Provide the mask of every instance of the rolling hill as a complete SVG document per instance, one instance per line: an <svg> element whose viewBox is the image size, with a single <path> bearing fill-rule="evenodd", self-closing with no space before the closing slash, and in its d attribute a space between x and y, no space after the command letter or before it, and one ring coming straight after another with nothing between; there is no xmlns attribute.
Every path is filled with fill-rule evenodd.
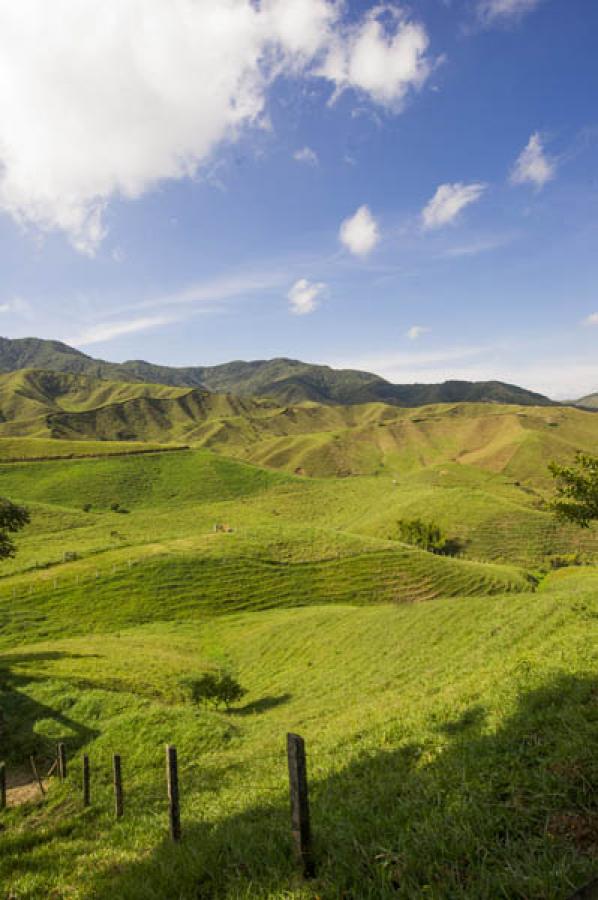
<svg viewBox="0 0 598 900"><path fill-rule="evenodd" d="M267 467L316 476L349 476L384 472L396 474L455 463L509 476L536 488L548 483L547 463L552 459L569 460L578 448L592 453L598 441L598 419L590 412L567 407L534 407L479 403L444 403L413 409L378 403L333 406L308 402L282 406L271 400L212 393L199 388L186 388L136 382L112 382L85 375L31 369L0 375L0 458L15 458L14 439L19 438L66 441L139 442L146 444L192 444ZM21 456L39 455L24 449Z"/></svg>
<svg viewBox="0 0 598 900"><path fill-rule="evenodd" d="M371 402L382 402L399 406L414 407L425 404L447 402L480 402L528 405L553 405L553 401L539 394L500 382L479 382L449 381L442 384L423 384L395 385L374 374L352 370L336 370L327 366L313 365L290 359L275 359L249 362L237 361L210 367L188 367L176 368L156 365L143 361L128 361L120 364L97 360L60 342L33 338L17 339L0 338L0 372L10 372L26 368L32 368L78 374L115 381L156 383L172 387L194 387L218 393L229 393L243 397L266 396L284 404L310 401L327 404L342 405Z"/></svg>
<svg viewBox="0 0 598 900"><path fill-rule="evenodd" d="M598 410L598 393L593 393L583 397L576 401L575 400L575 405L582 408L589 409Z"/></svg>
<svg viewBox="0 0 598 900"><path fill-rule="evenodd" d="M589 565L551 573L546 554L576 549L578 535L554 525L534 490L481 466L472 434L489 437L471 406L428 407L429 422L413 422L410 469L352 478L302 478L199 449L86 459L27 461L0 465L2 491L31 507L32 521L16 538L19 553L0 570L0 754L9 771L9 809L0 813L0 883L10 897L143 900L182 898L373 898L518 897L563 899L594 875L596 703L597 568ZM317 870L314 881L301 882L292 861L284 735L289 729L306 737ZM468 541L474 559L438 557L397 541L396 520L405 515L433 516ZM231 671L248 693L231 710L216 710L193 701L193 687L204 673ZM175 743L179 756L183 840L177 847L168 838L163 744ZM66 780L48 779L44 798L31 780L30 757L48 772L58 740L66 744L69 766ZM121 753L125 784L125 816L114 820L111 774L112 753ZM469 430L467 462L436 464L453 429L456 447ZM91 809L82 807L80 775L83 753L91 760ZM376 430L380 404L326 409L332 415L371 416ZM573 426L539 420L529 430L543 440ZM78 380L77 406L96 403L93 385ZM60 409L74 403L62 381L53 398ZM62 455L63 440L23 439L44 442ZM596 417L576 411L556 410L589 422ZM24 786L32 788L27 802L15 805ZM502 409L511 429L518 413ZM121 404L148 398L142 391Z"/></svg>

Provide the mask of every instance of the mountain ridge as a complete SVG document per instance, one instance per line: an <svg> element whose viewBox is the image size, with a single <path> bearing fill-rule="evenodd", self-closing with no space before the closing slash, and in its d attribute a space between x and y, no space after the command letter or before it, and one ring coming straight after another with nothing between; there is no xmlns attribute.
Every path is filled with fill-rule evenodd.
<svg viewBox="0 0 598 900"><path fill-rule="evenodd" d="M373 373L350 369L335 369L329 366L312 364L283 357L249 361L237 360L213 366L168 367L141 360L129 360L117 363L96 359L59 341L31 338L12 339L0 337L0 372L8 373L24 369L37 369L85 375L111 381L160 384L170 387L198 388L215 393L233 394L242 397L270 397L280 404L295 404L308 401L329 405L349 405L380 402L396 406L413 407L438 403L465 402L500 403L534 406L556 406L560 404L545 396L518 386L498 381L473 382L453 380L438 384L394 384Z"/></svg>

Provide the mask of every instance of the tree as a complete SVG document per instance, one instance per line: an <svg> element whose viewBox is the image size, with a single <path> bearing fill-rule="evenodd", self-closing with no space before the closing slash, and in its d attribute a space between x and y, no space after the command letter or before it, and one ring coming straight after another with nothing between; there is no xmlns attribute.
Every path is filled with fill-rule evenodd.
<svg viewBox="0 0 598 900"><path fill-rule="evenodd" d="M25 508L14 504L5 498L0 498L0 559L8 558L14 556L16 551L9 533L15 533L22 529L30 520L29 511Z"/></svg>
<svg viewBox="0 0 598 900"><path fill-rule="evenodd" d="M556 495L551 503L551 507L559 519L572 522L583 528L588 528L592 521L598 519L598 457L591 456L578 451L573 466L563 466L555 462L550 463L549 468L556 482Z"/></svg>
<svg viewBox="0 0 598 900"><path fill-rule="evenodd" d="M398 521L399 540L418 547L422 549L439 555L456 556L464 550L466 544L457 537L446 537L439 526L433 522L427 522L420 519L406 520L402 519Z"/></svg>
<svg viewBox="0 0 598 900"><path fill-rule="evenodd" d="M185 679L184 684L190 691L193 702L213 704L216 708L222 704L228 709L231 705L239 700L246 694L246 691L229 672L207 672L198 678L190 679Z"/></svg>

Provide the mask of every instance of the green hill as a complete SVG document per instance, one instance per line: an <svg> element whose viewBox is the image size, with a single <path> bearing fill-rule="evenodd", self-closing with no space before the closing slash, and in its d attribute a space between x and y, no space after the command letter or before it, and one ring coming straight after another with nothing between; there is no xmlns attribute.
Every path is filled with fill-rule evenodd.
<svg viewBox="0 0 598 900"><path fill-rule="evenodd" d="M399 474L430 466L454 463L503 474L537 488L548 483L547 463L552 459L569 460L578 448L592 452L598 440L598 420L592 413L569 407L528 407L480 403L431 404L414 410L380 403L341 405L306 403L282 406L272 401L148 383L112 382L83 375L34 370L22 370L0 376L0 459L3 439L22 437L83 441L195 444L260 465L314 476L371 474L382 471Z"/></svg>
<svg viewBox="0 0 598 900"><path fill-rule="evenodd" d="M487 402L529 405L551 405L552 401L539 394L499 382L478 382L451 381L435 385L394 385L374 374L352 370L336 370L327 366L313 365L290 359L277 359L248 362L238 361L210 367L168 367L137 360L118 364L94 359L62 343L33 338L17 339L0 338L0 372L11 372L25 367L79 374L115 381L149 382L175 387L195 387L217 393L228 393L244 397L267 396L282 404L310 401L336 405L376 402L412 407L430 403L455 402Z"/></svg>
<svg viewBox="0 0 598 900"><path fill-rule="evenodd" d="M564 900L595 873L597 697L598 530L559 525L547 508L549 459L570 459L577 448L595 452L598 417L574 408L450 402L412 409L386 404L285 404L185 386L101 379L84 373L29 369L0 375L0 493L30 508L31 522L15 537L17 555L0 565L0 754L9 772L9 809L0 813L0 885L8 897L148 900L170 897L275 900L520 897ZM301 882L292 861L285 745L288 730L306 737L317 872L313 882ZM193 701L195 685L206 672L231 672L248 692L230 711L210 709ZM426 552L400 541L399 519L434 520L455 543L455 558ZM178 746L183 840L176 848L167 837L164 744ZM42 773L50 768L58 740L66 744L70 772L63 783L52 777L42 798L31 773L31 755ZM122 754L126 816L115 823L111 785L112 755ZM92 806L82 808L80 776L83 753L92 763Z"/></svg>

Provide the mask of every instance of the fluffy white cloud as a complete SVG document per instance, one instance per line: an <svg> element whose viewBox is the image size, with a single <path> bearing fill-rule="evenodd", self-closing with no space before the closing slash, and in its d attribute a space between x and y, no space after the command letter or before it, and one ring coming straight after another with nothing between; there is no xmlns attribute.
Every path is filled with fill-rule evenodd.
<svg viewBox="0 0 598 900"><path fill-rule="evenodd" d="M62 229L81 252L93 253L107 231L102 216L111 197L137 198L163 180L192 176L222 142L237 139L243 128L263 122L269 85L282 72L297 77L317 74L331 81L336 91L353 86L367 93L375 101L395 106L412 86L422 85L427 73L427 36L422 26L393 15L391 24L383 28L381 8L349 28L343 21L344 4L331 0L195 0L52 0L6 0L0 3L0 208L22 223L32 223L44 230Z"/></svg>
<svg viewBox="0 0 598 900"><path fill-rule="evenodd" d="M584 320L584 324L588 326L598 326L598 312L596 312L591 314Z"/></svg>
<svg viewBox="0 0 598 900"><path fill-rule="evenodd" d="M306 279L300 279L294 283L288 293L288 298L291 312L297 315L303 315L311 313L317 308L319 299L325 290L327 285L320 282L316 283L310 282Z"/></svg>
<svg viewBox="0 0 598 900"><path fill-rule="evenodd" d="M339 239L350 252L357 256L366 256L376 246L380 239L379 227L376 220L370 211L367 205L362 205L353 216L344 220L340 227L339 234Z"/></svg>
<svg viewBox="0 0 598 900"><path fill-rule="evenodd" d="M317 165L319 161L317 154L312 148L306 146L297 150L293 155L294 160L301 163L305 163L309 165Z"/></svg>
<svg viewBox="0 0 598 900"><path fill-rule="evenodd" d="M511 184L521 184L530 183L540 189L549 181L555 177L556 171L556 164L546 156L540 134L536 132L531 135L528 143L516 161L510 176Z"/></svg>
<svg viewBox="0 0 598 900"><path fill-rule="evenodd" d="M414 341L430 330L429 328L424 326L418 325L414 325L406 331L406 335L410 340Z"/></svg>
<svg viewBox="0 0 598 900"><path fill-rule="evenodd" d="M428 35L421 24L410 22L396 6L382 4L375 7L366 14L363 20L334 37L320 73L337 84L336 97L345 89L352 88L367 93L379 103L394 109L400 108L410 90L421 87L430 73L432 66L426 54L429 43Z"/></svg>
<svg viewBox="0 0 598 900"><path fill-rule="evenodd" d="M488 25L498 22L505 22L518 19L538 6L542 0L479 0L477 10L479 19L483 23Z"/></svg>
<svg viewBox="0 0 598 900"><path fill-rule="evenodd" d="M77 335L68 339L66 343L79 347L112 340L118 337L169 324L177 320L172 317L162 316L136 318L132 320L97 324Z"/></svg>
<svg viewBox="0 0 598 900"><path fill-rule="evenodd" d="M423 229L430 230L442 227L453 222L464 208L480 199L486 188L486 184L478 183L467 184L459 183L440 185L434 195L424 208L422 212Z"/></svg>

